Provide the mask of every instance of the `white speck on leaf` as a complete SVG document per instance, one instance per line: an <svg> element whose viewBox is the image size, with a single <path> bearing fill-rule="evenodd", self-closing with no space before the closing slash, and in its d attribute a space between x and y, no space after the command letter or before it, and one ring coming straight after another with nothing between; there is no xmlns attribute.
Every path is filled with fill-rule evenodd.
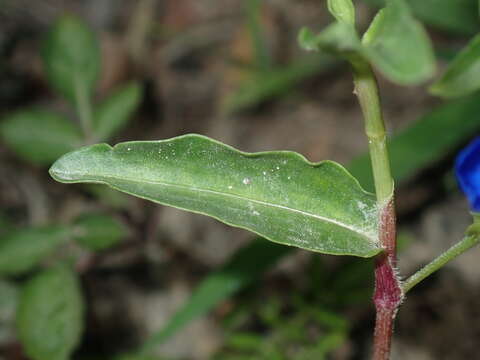
<svg viewBox="0 0 480 360"><path fill-rule="evenodd" d="M243 184L247 185L251 184L251 179L249 178L245 178L242 180Z"/></svg>

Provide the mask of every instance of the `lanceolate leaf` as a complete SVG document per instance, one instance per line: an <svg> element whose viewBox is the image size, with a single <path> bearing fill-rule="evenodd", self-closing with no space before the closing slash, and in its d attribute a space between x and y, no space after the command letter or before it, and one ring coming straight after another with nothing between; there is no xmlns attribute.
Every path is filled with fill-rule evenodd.
<svg viewBox="0 0 480 360"><path fill-rule="evenodd" d="M83 326L83 314L84 306L80 291L78 279L68 266L61 265L39 273L26 284L22 292L17 314L18 335L28 357L34 360L68 360L79 341Z"/></svg>
<svg viewBox="0 0 480 360"><path fill-rule="evenodd" d="M464 96L477 90L480 89L480 35L477 35L458 55L451 63L442 77L430 87L430 91L434 94L439 96L448 98Z"/></svg>
<svg viewBox="0 0 480 360"><path fill-rule="evenodd" d="M244 153L223 144L199 135L187 135L168 140L144 142L130 142L118 144L113 148L105 144L93 145L65 155L52 166L50 173L56 180L69 183L82 182L104 183L121 191L160 203L211 216L231 225L247 229L276 242L322 253L370 257L381 251L377 238L377 211L374 196L363 191L356 180L341 166L328 160L314 165L298 154L291 152Z"/></svg>
<svg viewBox="0 0 480 360"><path fill-rule="evenodd" d="M396 181L403 182L421 169L442 157L469 135L480 129L480 120L475 116L480 110L480 94L441 106L420 119L402 133L393 137L389 143L389 151L392 158L392 167ZM224 265L207 276L194 290L190 299L172 317L163 328L151 336L139 351L143 353L148 353L162 343L182 329L195 318L203 315L237 291L247 286L267 270L281 258L290 252L294 248L277 246L261 240L255 240L240 250ZM360 180L363 186L368 185L368 189L374 189L369 154L364 154L356 158L347 168ZM336 283L343 287L342 291L364 275L357 267L354 272L348 269L348 276L337 275L342 281ZM441 130L437 132L443 136L436 136L432 142L431 129L438 126ZM251 261L258 258L259 262L250 267ZM468 121L457 122L460 116ZM345 284L345 278L349 284Z"/></svg>

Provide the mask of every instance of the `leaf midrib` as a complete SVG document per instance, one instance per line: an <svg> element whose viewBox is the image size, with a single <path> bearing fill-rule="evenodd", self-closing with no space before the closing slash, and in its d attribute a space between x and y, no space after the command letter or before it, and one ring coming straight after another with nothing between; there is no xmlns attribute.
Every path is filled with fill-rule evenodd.
<svg viewBox="0 0 480 360"><path fill-rule="evenodd" d="M124 181L128 181L134 183L146 183L154 185L162 185L168 187L173 187L195 191L214 194L232 198L234 198L255 203L266 206L294 212L326 222L331 223L363 236L376 245L378 242L375 237L372 237L371 234L352 226L339 221L301 210L278 204L266 202L261 200L253 199L235 194L190 186L181 185L165 182L144 179L140 180L124 177L120 178L115 176L109 176L101 175L102 178ZM76 174L71 172L67 175L74 175ZM86 176L81 173L76 173L81 176ZM207 213L201 212L205 214Z"/></svg>

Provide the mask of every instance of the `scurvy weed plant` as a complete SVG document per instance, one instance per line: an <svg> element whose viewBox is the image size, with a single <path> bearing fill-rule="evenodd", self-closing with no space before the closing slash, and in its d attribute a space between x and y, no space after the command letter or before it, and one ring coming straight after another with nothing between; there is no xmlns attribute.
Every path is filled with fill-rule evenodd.
<svg viewBox="0 0 480 360"><path fill-rule="evenodd" d="M349 62L353 72L355 89L364 117L375 185L375 195L365 192L357 180L339 164L329 161L312 164L299 154L285 151L256 153L245 153L201 135L186 135L167 140L127 142L112 147L106 144L89 145L63 156L51 167L50 174L58 181L68 183L99 183L144 199L213 217L227 224L247 229L271 241L320 253L375 258L375 292L373 298L377 314L374 335L373 358L379 360L389 359L395 315L406 294L419 282L480 241L479 195L479 146L477 140L460 155L457 167L459 179L472 204L474 224L468 228L464 239L419 271L403 281L397 268L394 187L387 148L387 140L376 80L372 67L391 81L403 85L417 84L431 78L435 69L433 51L428 37L421 24L414 19L405 0L388 0L361 38L355 27L355 9L351 0L328 0L328 9L337 20L317 35L306 29L301 31L299 41L304 49L331 53ZM479 88L480 82L476 68L479 43L475 40L455 59L440 80L431 87L432 93L446 97L460 96ZM68 83L66 89L71 90L75 83ZM87 129L92 125L86 122L83 127Z"/></svg>

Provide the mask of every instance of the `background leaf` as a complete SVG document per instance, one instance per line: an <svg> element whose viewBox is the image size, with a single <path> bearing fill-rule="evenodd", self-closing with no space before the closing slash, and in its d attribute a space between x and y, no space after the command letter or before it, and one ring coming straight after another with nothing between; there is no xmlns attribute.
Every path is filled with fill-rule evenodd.
<svg viewBox="0 0 480 360"><path fill-rule="evenodd" d="M77 18L71 15L66 15L59 18L53 27L49 31L43 46L42 53L45 68L48 79L53 87L71 101L75 103L79 92L85 96L93 91L99 71L99 48L95 36L87 26Z"/></svg>
<svg viewBox="0 0 480 360"><path fill-rule="evenodd" d="M42 260L56 249L59 245L68 240L70 233L66 227L60 226L50 226L38 228L30 228L14 231L9 233L0 239L0 275L10 275L19 274L30 270Z"/></svg>
<svg viewBox="0 0 480 360"><path fill-rule="evenodd" d="M79 342L83 326L83 315L84 307L77 277L67 266L61 265L39 273L28 282L22 292L17 315L17 324L19 337L27 355L34 360L67 360Z"/></svg>
<svg viewBox="0 0 480 360"><path fill-rule="evenodd" d="M479 89L480 89L480 35L476 35L471 41L456 57L449 65L442 77L431 86L430 91L434 94L443 97L448 98L464 96Z"/></svg>
<svg viewBox="0 0 480 360"><path fill-rule="evenodd" d="M110 216L98 214L89 214L79 217L74 224L74 238L78 243L87 248L94 251L104 250L115 245L124 237L127 230L120 222Z"/></svg>
<svg viewBox="0 0 480 360"><path fill-rule="evenodd" d="M132 83L123 87L112 94L96 108L93 119L93 130L95 138L99 141L103 141L107 140L125 125L138 106L141 100L141 89L139 83Z"/></svg>
<svg viewBox="0 0 480 360"><path fill-rule="evenodd" d="M275 152L247 154L215 141L199 135L187 135L163 141L135 142L120 143L113 148L105 144L89 146L64 156L52 166L50 173L56 180L69 183L80 182L92 182L105 183L118 190L163 204L211 216L230 225L247 229L276 242L323 253L371 257L380 251L377 236L377 210L374 196L363 191L355 180L338 164L327 161L316 164L309 163L301 155L291 152Z"/></svg>
<svg viewBox="0 0 480 360"><path fill-rule="evenodd" d="M50 164L64 154L74 149L82 144L82 136L80 131L72 122L60 115L50 112L42 110L24 110L8 115L0 124L0 133L4 142L16 152L21 157L36 164L43 165Z"/></svg>

